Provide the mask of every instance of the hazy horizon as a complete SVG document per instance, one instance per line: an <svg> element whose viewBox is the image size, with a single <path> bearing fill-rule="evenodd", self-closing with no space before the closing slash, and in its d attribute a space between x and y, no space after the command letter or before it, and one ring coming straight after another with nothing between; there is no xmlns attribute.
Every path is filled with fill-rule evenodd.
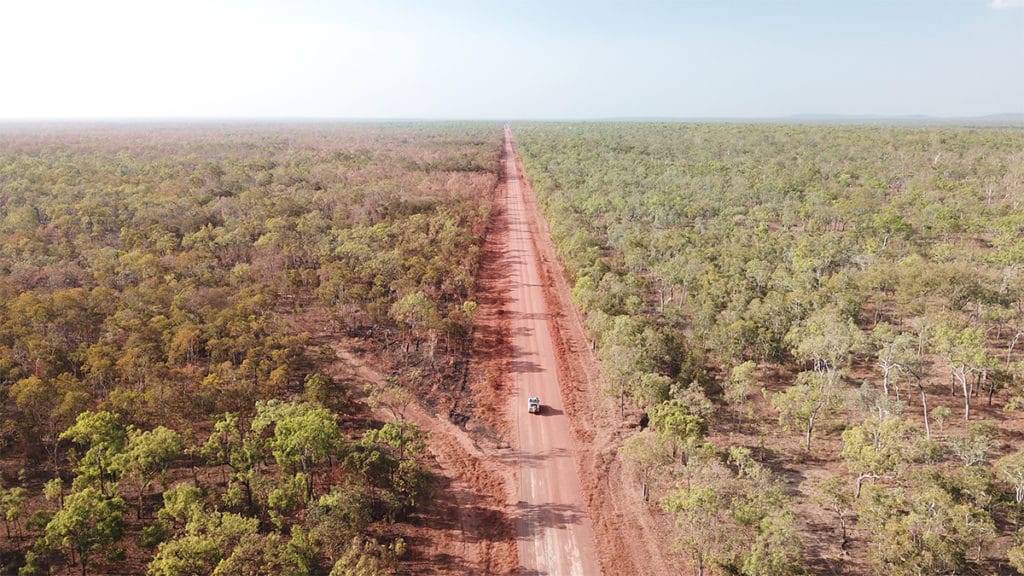
<svg viewBox="0 0 1024 576"><path fill-rule="evenodd" d="M1024 112L1024 0L814 2L810 0L714 2L710 0L655 2L526 2L389 0L378 2L188 0L163 5L115 0L81 3L64 0L43 0L0 7L0 47L8 56L8 84L0 94L0 121L338 120L618 120L622 119L737 120L785 119L800 116L974 118Z"/></svg>

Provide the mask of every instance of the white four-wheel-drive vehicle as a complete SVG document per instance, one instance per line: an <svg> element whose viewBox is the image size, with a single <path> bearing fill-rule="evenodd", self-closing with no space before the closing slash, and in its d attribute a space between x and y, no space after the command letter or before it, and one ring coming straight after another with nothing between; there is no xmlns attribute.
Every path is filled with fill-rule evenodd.
<svg viewBox="0 0 1024 576"><path fill-rule="evenodd" d="M541 412L541 405L539 397L528 397L528 412L538 414Z"/></svg>

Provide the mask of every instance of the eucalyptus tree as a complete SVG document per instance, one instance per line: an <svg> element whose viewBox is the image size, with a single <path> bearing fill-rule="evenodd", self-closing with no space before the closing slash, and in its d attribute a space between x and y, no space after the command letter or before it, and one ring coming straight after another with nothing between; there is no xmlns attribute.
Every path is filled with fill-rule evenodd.
<svg viewBox="0 0 1024 576"><path fill-rule="evenodd" d="M995 366L987 350L985 334L980 328L960 327L952 323L944 323L938 327L933 338L935 349L944 356L949 364L951 376L959 386L962 395L964 407L964 420L970 420L971 410L971 401L975 393L975 376L985 374Z"/></svg>
<svg viewBox="0 0 1024 576"><path fill-rule="evenodd" d="M127 506L120 497L108 497L96 488L89 486L73 492L65 498L61 508L46 525L42 542L51 547L67 549L70 553L72 561L80 566L82 576L86 576L91 562L98 553L111 551L124 534Z"/></svg>

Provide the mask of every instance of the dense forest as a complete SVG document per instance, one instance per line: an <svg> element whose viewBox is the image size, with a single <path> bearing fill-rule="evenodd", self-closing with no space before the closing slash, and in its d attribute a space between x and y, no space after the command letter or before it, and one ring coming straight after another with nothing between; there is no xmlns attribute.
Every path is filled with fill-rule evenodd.
<svg viewBox="0 0 1024 576"><path fill-rule="evenodd" d="M501 133L494 125L113 125L6 125L0 130L0 510L4 525L0 548L1 572L26 576L66 570L82 573L211 574L394 574L406 546L396 529L429 495L429 477L421 459L425 439L415 425L402 419L400 407L418 385L433 392L425 398L456 410L471 336L474 280L498 174ZM376 343L389 369L408 368L399 387L365 392L322 371L333 352L292 321L301 313Z"/></svg>
<svg viewBox="0 0 1024 576"><path fill-rule="evenodd" d="M1016 410L1024 406L1024 135L1021 129L782 125L599 123L524 125L515 130L521 156L544 211L604 371L606 391L623 418L641 424L621 449L654 513L671 519L677 552L695 574L791 575L804 573L918 575L1024 572L1024 427Z"/></svg>

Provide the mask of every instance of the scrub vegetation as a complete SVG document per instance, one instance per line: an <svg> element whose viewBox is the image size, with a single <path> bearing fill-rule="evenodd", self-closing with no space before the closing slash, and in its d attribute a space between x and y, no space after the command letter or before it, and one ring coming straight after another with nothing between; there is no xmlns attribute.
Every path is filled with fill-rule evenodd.
<svg viewBox="0 0 1024 576"><path fill-rule="evenodd" d="M520 154L546 216L603 369L606 391L622 418L638 425L619 453L636 471L637 487L653 511L676 525L675 548L695 574L900 574L1008 573L1024 569L1024 531L1020 531L1024 451L1020 409L1024 397L1024 132L1019 129L780 125L601 123L526 125L515 130Z"/></svg>
<svg viewBox="0 0 1024 576"><path fill-rule="evenodd" d="M485 124L212 125L4 126L0 134L0 557L4 573L382 575L398 573L412 546L401 536L432 497L426 434L405 415L415 401L456 424L476 415L468 375L482 248L500 176L501 128ZM635 476L637 505L668 526L681 570L703 575L1016 573L1024 570L1024 420L1024 173L1024 130L992 128L622 123L516 125L518 148L583 313L612 414L626 425L618 456ZM339 344L324 337L356 337L390 384L368 390L338 374Z"/></svg>
<svg viewBox="0 0 1024 576"><path fill-rule="evenodd" d="M400 388L365 391L326 375L334 353L288 319L317 306L324 321L376 345L384 372L402 373L401 384L452 415L465 408L463 389L473 314L474 279L498 174L501 132L495 125L212 125L185 127L167 125L5 126L0 133L0 498L5 533L0 546L3 572L26 575L58 572L176 574L393 574L407 547L397 528L429 498L430 478L423 461L424 437L416 425L403 419L401 405L411 400Z"/></svg>

